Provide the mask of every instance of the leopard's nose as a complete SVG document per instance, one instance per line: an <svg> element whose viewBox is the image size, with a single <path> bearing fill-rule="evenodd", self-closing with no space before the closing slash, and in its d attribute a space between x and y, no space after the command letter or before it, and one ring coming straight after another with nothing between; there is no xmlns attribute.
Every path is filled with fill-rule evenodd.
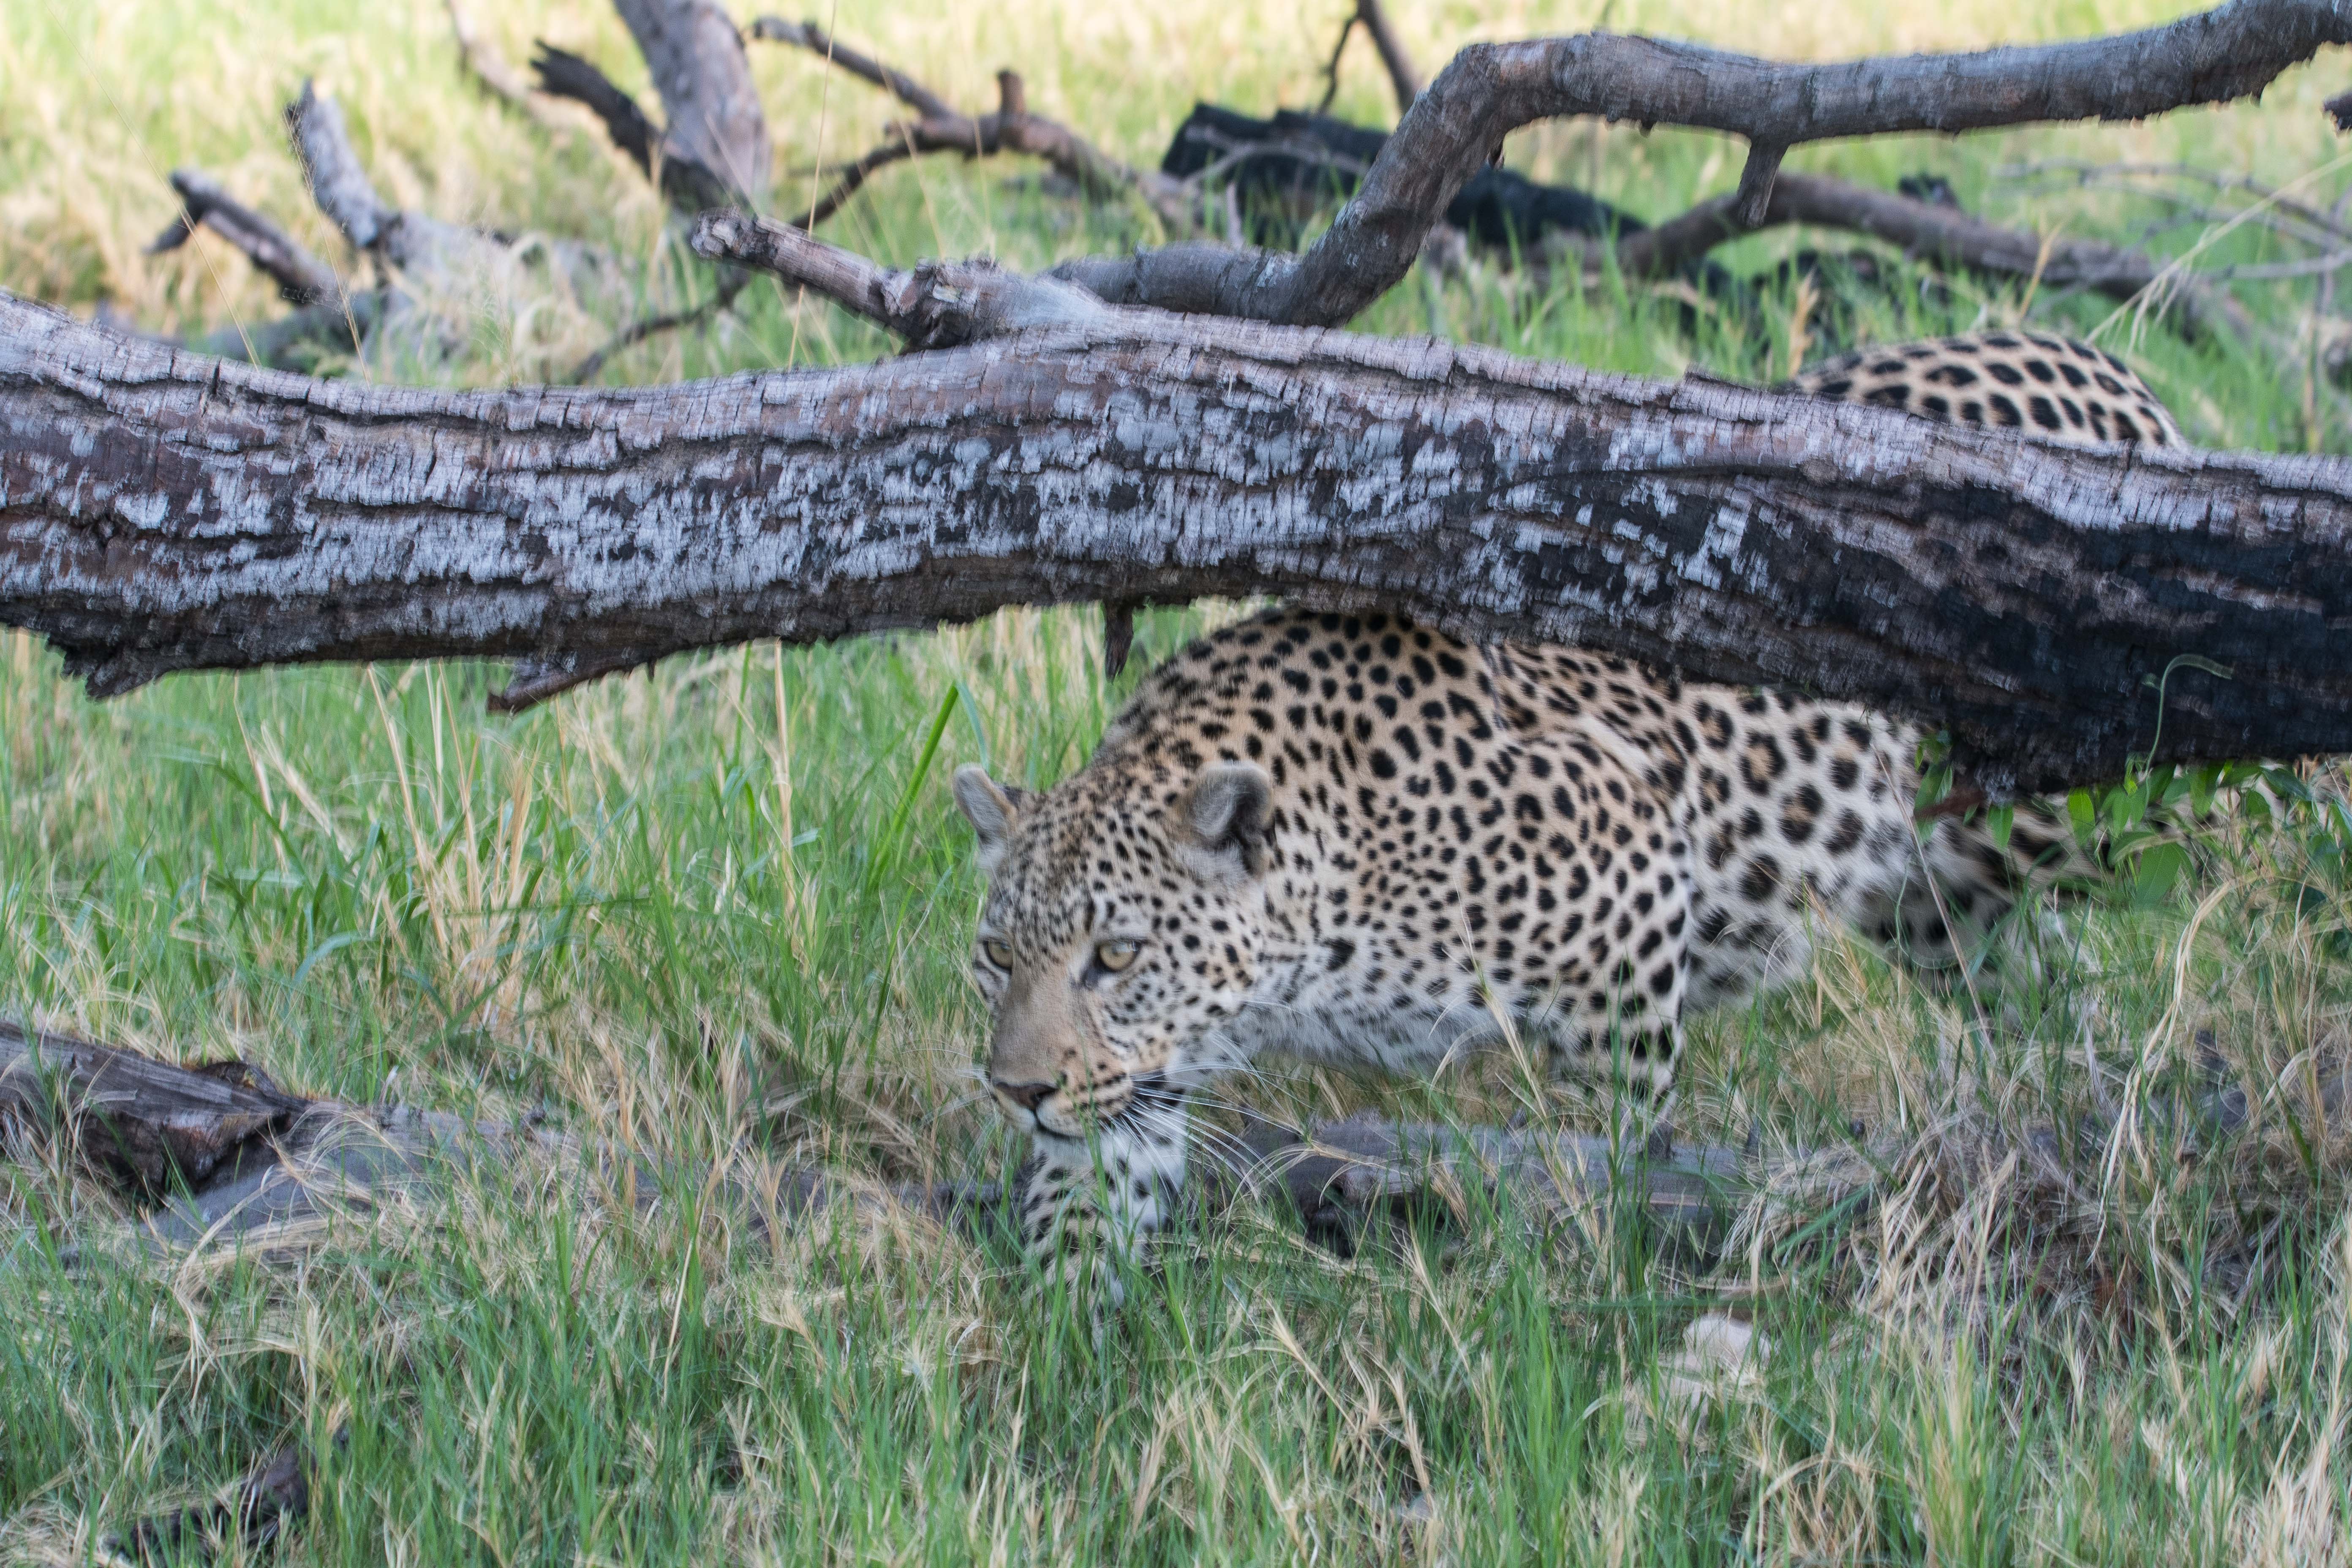
<svg viewBox="0 0 2352 1568"><path fill-rule="evenodd" d="M1007 1100L1034 1114L1057 1087L1054 1082L1029 1082L1011 1083L992 1079L991 1084L993 1090Z"/></svg>

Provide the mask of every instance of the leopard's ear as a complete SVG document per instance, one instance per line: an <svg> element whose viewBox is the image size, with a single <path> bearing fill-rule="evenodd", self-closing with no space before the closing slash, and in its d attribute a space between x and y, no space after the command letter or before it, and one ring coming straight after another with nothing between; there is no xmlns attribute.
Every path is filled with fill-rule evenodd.
<svg viewBox="0 0 2352 1568"><path fill-rule="evenodd" d="M971 822L978 837L978 860L984 873L992 874L1003 857L1022 811L1026 792L1000 786L981 766L967 764L954 773L951 787L959 805Z"/></svg>
<svg viewBox="0 0 2352 1568"><path fill-rule="evenodd" d="M1181 807L1183 823L1194 845L1216 868L1256 877L1265 869L1265 845L1272 786L1265 771L1253 763L1221 762L1204 770Z"/></svg>

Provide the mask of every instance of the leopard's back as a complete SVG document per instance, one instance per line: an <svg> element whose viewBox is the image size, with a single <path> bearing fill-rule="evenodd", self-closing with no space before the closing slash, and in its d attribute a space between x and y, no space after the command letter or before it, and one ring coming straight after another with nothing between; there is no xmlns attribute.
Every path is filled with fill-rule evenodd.
<svg viewBox="0 0 2352 1568"><path fill-rule="evenodd" d="M1806 369L1776 389L1897 409L1939 422L2014 432L2054 445L2084 446L2120 443L2172 448L2186 445L2175 419L2144 381L2116 355L2075 340L2025 331L1991 331L1860 350Z"/></svg>

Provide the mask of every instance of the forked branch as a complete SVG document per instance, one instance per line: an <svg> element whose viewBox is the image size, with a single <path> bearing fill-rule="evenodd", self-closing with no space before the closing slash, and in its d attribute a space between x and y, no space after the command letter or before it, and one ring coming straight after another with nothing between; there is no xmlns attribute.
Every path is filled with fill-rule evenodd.
<svg viewBox="0 0 2352 1568"><path fill-rule="evenodd" d="M1423 88L1423 81L1378 0L1357 0L1356 7L1341 28L1330 60L1325 68L1327 89L1319 109L1328 110L1337 94L1339 65L1355 28L1360 25L1373 43L1391 82L1400 113L1408 110Z"/></svg>
<svg viewBox="0 0 2352 1568"><path fill-rule="evenodd" d="M2139 32L2067 43L1814 65L1777 62L1654 38L1601 34L1471 47L1462 51L1402 117L1351 202L1306 255L1239 260L1223 247L1175 246L1139 257L1090 261L1080 269L1088 286L1115 300L1304 325L1343 325L1406 274L1432 225L1510 132L1539 120L1586 116L1717 130L1748 138L1753 154L1734 210L1761 218L1780 154L1807 142L1920 131L1949 133L2042 121L2133 119L2249 96L2325 45L2352 42L2352 11L2326 0L2233 0L2217 9Z"/></svg>

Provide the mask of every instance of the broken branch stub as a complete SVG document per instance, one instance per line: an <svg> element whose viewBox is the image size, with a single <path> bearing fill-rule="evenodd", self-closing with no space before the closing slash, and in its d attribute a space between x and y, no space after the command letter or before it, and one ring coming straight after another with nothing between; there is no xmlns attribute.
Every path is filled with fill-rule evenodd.
<svg viewBox="0 0 2352 1568"><path fill-rule="evenodd" d="M341 284L333 269L294 239L271 219L234 199L222 185L200 171L179 168L169 178L183 204L181 213L147 248L151 255L169 251L187 242L196 226L208 226L247 258L254 267L278 282L282 298L298 307L341 300Z"/></svg>
<svg viewBox="0 0 2352 1568"><path fill-rule="evenodd" d="M670 193L688 210L729 198L758 205L768 193L771 153L765 121L740 32L714 0L614 0L651 71L667 121L661 144L663 160L692 170L692 183L713 186L707 194Z"/></svg>
<svg viewBox="0 0 2352 1568"><path fill-rule="evenodd" d="M862 365L642 389L443 392L304 380L130 342L38 307L0 299L0 621L46 635L100 696L177 671L330 659L477 657L519 659L518 688L534 695L674 652L774 636L799 642L977 617L1006 605L1283 595L1325 610L1388 606L1468 637L1576 643L1717 679L1856 700L1948 729L1966 780L1996 797L2113 778L2149 742L2158 695L2143 682L2185 653L2235 674L2176 673L2164 698L2162 761L2352 751L2352 464L2337 458L2059 449L1856 406L1696 381L1652 383L1467 348L1110 309L1019 275L968 267L889 274L791 230L739 224L729 259L829 273L835 295L941 340L982 330L961 347Z"/></svg>
<svg viewBox="0 0 2352 1568"><path fill-rule="evenodd" d="M238 1062L189 1069L90 1041L25 1029L0 1021L0 1116L34 1126L64 1125L87 1160L146 1192L164 1192L176 1181L200 1184L247 1141L284 1127L304 1105Z"/></svg>

